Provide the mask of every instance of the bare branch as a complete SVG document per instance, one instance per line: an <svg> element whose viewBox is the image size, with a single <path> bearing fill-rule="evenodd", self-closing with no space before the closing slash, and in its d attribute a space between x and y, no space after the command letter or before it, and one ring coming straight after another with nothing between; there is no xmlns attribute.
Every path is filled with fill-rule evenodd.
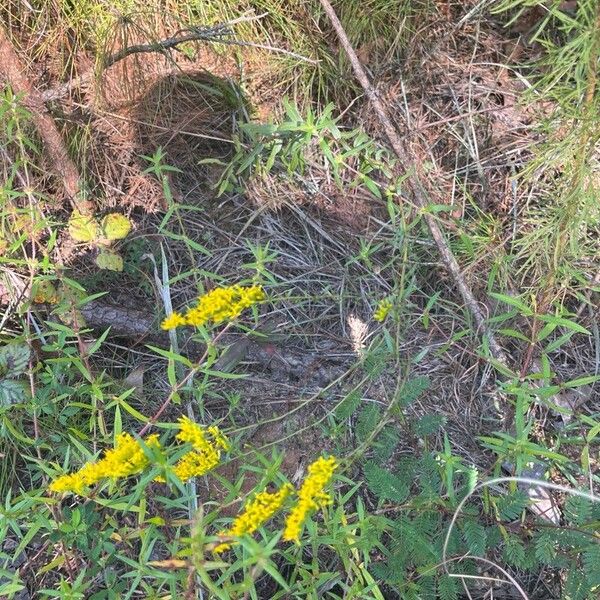
<svg viewBox="0 0 600 600"><path fill-rule="evenodd" d="M240 22L261 18L264 14L257 17L247 18L243 17L227 23L208 28L192 27L178 32L173 36L160 41L128 46L109 56L102 61L102 69L106 69L129 56L144 53L165 53L170 50L175 49L180 45L187 42L205 42L256 48L281 54L316 65L317 61L287 50L269 45L254 43L233 39L234 32L231 26ZM57 100L65 96L72 90L80 87L90 81L94 75L93 69L84 74L56 87L42 92L42 97L45 102Z"/></svg>

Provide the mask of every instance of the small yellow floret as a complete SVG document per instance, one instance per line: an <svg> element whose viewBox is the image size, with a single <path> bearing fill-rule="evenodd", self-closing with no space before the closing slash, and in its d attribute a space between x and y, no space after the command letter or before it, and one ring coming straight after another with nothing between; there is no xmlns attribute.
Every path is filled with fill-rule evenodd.
<svg viewBox="0 0 600 600"><path fill-rule="evenodd" d="M380 322L384 321L393 307L393 302L389 299L382 299L379 303L373 315L374 320Z"/></svg>
<svg viewBox="0 0 600 600"><path fill-rule="evenodd" d="M217 427L213 426L206 429L184 416L179 419L180 430L176 437L180 441L190 444L194 449L186 454L173 466L173 472L183 483L194 477L202 476L217 466L220 461L221 449L228 451L230 446L227 439Z"/></svg>
<svg viewBox="0 0 600 600"><path fill-rule="evenodd" d="M187 482L191 478L204 475L219 464L220 457L218 452L202 452L190 451L183 456L176 464L173 469L174 474L183 482Z"/></svg>
<svg viewBox="0 0 600 600"><path fill-rule="evenodd" d="M298 493L298 501L289 514L286 520L283 536L284 540L298 542L305 521L310 511L325 507L333 501L331 495L325 492L324 488L329 482L338 464L337 459L333 456L328 458L320 457L308 467L308 473Z"/></svg>
<svg viewBox="0 0 600 600"><path fill-rule="evenodd" d="M281 507L285 500L295 488L290 484L285 484L277 493L271 493L264 491L259 493L245 506L244 510L233 522L231 526L228 530L221 531L218 535L224 537L239 537L246 534L252 534L262 525L272 517ZM220 553L230 548L232 544L229 542L225 542L218 545L213 552Z"/></svg>
<svg viewBox="0 0 600 600"><path fill-rule="evenodd" d="M184 316L178 313L174 312L163 320L161 327L164 330L169 330L186 324L186 320Z"/></svg>

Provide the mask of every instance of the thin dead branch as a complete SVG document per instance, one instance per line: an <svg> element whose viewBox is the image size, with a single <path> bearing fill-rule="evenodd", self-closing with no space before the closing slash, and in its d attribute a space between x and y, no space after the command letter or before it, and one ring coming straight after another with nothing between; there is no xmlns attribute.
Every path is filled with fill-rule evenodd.
<svg viewBox="0 0 600 600"><path fill-rule="evenodd" d="M249 18L242 18L210 28L192 27L178 32L173 36L159 41L143 44L138 44L126 47L107 57L101 62L101 70L107 69L129 56L142 53L165 53L169 50L175 49L182 44L189 42L205 42L256 48L286 55L315 65L317 61L287 50L273 46L232 39L234 32L231 26ZM84 74L54 88L45 91L41 96L45 102L61 99L74 90L91 81L94 76L94 68Z"/></svg>
<svg viewBox="0 0 600 600"><path fill-rule="evenodd" d="M491 354L497 360L505 364L509 364L507 356L486 323L486 319L477 300L470 289L435 217L427 211L428 202L427 195L421 183L419 176L419 165L410 163L407 158L408 154L379 97L370 82L348 38L346 33L329 0L319 0L331 23L351 63L355 75L365 92L399 161L401 167L406 173L413 173L406 181L413 199L418 208L422 210L426 222L442 259L447 269L459 290L461 297L473 316L479 329L487 339Z"/></svg>
<svg viewBox="0 0 600 600"><path fill-rule="evenodd" d="M14 94L23 96L23 104L31 113L33 122L39 135L43 142L54 172L61 180L68 199L72 206L84 213L93 212L93 207L88 203L78 201L82 181L77 167L70 157L57 126L45 107L43 98L31 83L27 76L27 69L17 54L4 28L0 27L0 72L12 87Z"/></svg>

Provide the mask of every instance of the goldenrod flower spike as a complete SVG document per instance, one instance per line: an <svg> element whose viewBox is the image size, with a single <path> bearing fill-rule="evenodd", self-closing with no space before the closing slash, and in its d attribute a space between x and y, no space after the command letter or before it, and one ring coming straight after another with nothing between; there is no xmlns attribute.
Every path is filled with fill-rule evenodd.
<svg viewBox="0 0 600 600"><path fill-rule="evenodd" d="M79 471L59 477L50 484L49 491L61 493L71 492L81 495L87 488L103 479L117 479L140 473L150 465L150 461L144 453L142 446L134 437L127 433L121 433L117 438L115 448L105 451L104 456L101 460L85 464ZM152 435L145 439L145 444L151 448L160 449L160 444L157 435Z"/></svg>
<svg viewBox="0 0 600 600"><path fill-rule="evenodd" d="M175 465L173 469L174 474L184 483L193 477L202 476L217 466L220 461L221 449L229 451L229 444L226 438L217 427L213 426L205 429L187 417L183 416L179 420L180 431L176 436L178 440L188 443L192 446L193 450L185 454Z"/></svg>
<svg viewBox="0 0 600 600"><path fill-rule="evenodd" d="M236 318L246 309L265 300L266 296L261 286L255 285L247 287L234 285L227 287L218 287L199 297L197 305L187 310L186 314L174 313L168 316L162 323L162 329L169 330L183 325L198 326L206 325L211 323L218 324L225 321L230 321Z"/></svg>
<svg viewBox="0 0 600 600"><path fill-rule="evenodd" d="M174 312L163 320L161 327L165 330L169 330L186 324L186 320L184 316L178 313Z"/></svg>
<svg viewBox="0 0 600 600"><path fill-rule="evenodd" d="M332 498L330 494L324 491L325 486L329 483L338 464L337 459L333 456L328 458L320 457L308 467L308 473L298 493L298 501L289 514L286 520L283 536L284 540L298 542L300 537L303 525L309 513L332 503Z"/></svg>
<svg viewBox="0 0 600 600"><path fill-rule="evenodd" d="M259 493L245 506L244 510L233 522L229 529L219 532L218 536L229 537L239 537L246 534L252 534L261 526L269 520L281 507L285 500L295 488L290 484L285 484L277 493L271 493L264 491ZM214 550L215 553L220 553L230 548L233 543L225 542L218 545Z"/></svg>

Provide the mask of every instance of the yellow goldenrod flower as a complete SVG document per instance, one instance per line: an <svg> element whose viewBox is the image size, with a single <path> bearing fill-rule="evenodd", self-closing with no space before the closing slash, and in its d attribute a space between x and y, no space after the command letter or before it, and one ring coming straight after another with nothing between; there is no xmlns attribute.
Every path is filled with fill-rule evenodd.
<svg viewBox="0 0 600 600"><path fill-rule="evenodd" d="M173 472L183 483L193 477L202 476L217 466L220 461L221 449L229 451L229 444L227 439L217 427L211 427L205 429L184 416L179 419L180 430L176 437L180 441L191 444L193 450L185 454L173 467ZM164 481L161 477L157 479Z"/></svg>
<svg viewBox="0 0 600 600"><path fill-rule="evenodd" d="M187 482L190 478L202 476L214 468L219 464L220 457L218 452L202 452L190 451L183 456L176 464L173 469L174 474L183 482Z"/></svg>
<svg viewBox="0 0 600 600"><path fill-rule="evenodd" d="M384 321L393 307L393 304L391 300L386 298L380 301L373 315L374 320L380 322Z"/></svg>
<svg viewBox="0 0 600 600"><path fill-rule="evenodd" d="M167 330L173 329L179 326L185 325L186 321L185 317L178 313L174 312L164 319L161 325L162 329Z"/></svg>
<svg viewBox="0 0 600 600"><path fill-rule="evenodd" d="M144 453L142 446L134 437L127 433L121 433L117 438L115 448L105 451L103 458L99 461L87 463L77 472L59 477L49 485L50 491L59 493L70 492L82 494L86 488L106 478L117 479L140 473L150 465L150 461ZM145 439L145 443L149 448L160 449L160 444L157 435L152 435Z"/></svg>
<svg viewBox="0 0 600 600"><path fill-rule="evenodd" d="M204 451L213 447L221 448L225 450L229 450L229 443L218 427L212 426L206 429L194 422L186 416L182 416L179 420L180 431L176 436L178 440L185 442L190 443L195 450L200 451Z"/></svg>
<svg viewBox="0 0 600 600"><path fill-rule="evenodd" d="M259 493L245 506L244 510L233 522L231 526L228 530L221 531L218 535L224 537L239 537L245 534L252 534L262 525L272 517L281 507L285 500L295 488L290 484L285 484L277 493L271 493L264 491ZM231 543L225 542L218 545L213 552L220 553L231 547Z"/></svg>
<svg viewBox="0 0 600 600"><path fill-rule="evenodd" d="M333 456L328 458L320 457L308 467L308 473L298 493L298 501L289 514L286 520L283 536L284 540L298 542L305 520L310 512L332 503L332 496L325 492L324 488L329 482L338 464L337 459Z"/></svg>
<svg viewBox="0 0 600 600"><path fill-rule="evenodd" d="M172 329L182 325L201 326L211 323L217 324L235 319L246 309L265 300L266 296L261 286L255 285L247 287L235 285L227 287L218 287L199 297L197 305L187 310L186 314L174 313L165 319L161 325L164 330Z"/></svg>

